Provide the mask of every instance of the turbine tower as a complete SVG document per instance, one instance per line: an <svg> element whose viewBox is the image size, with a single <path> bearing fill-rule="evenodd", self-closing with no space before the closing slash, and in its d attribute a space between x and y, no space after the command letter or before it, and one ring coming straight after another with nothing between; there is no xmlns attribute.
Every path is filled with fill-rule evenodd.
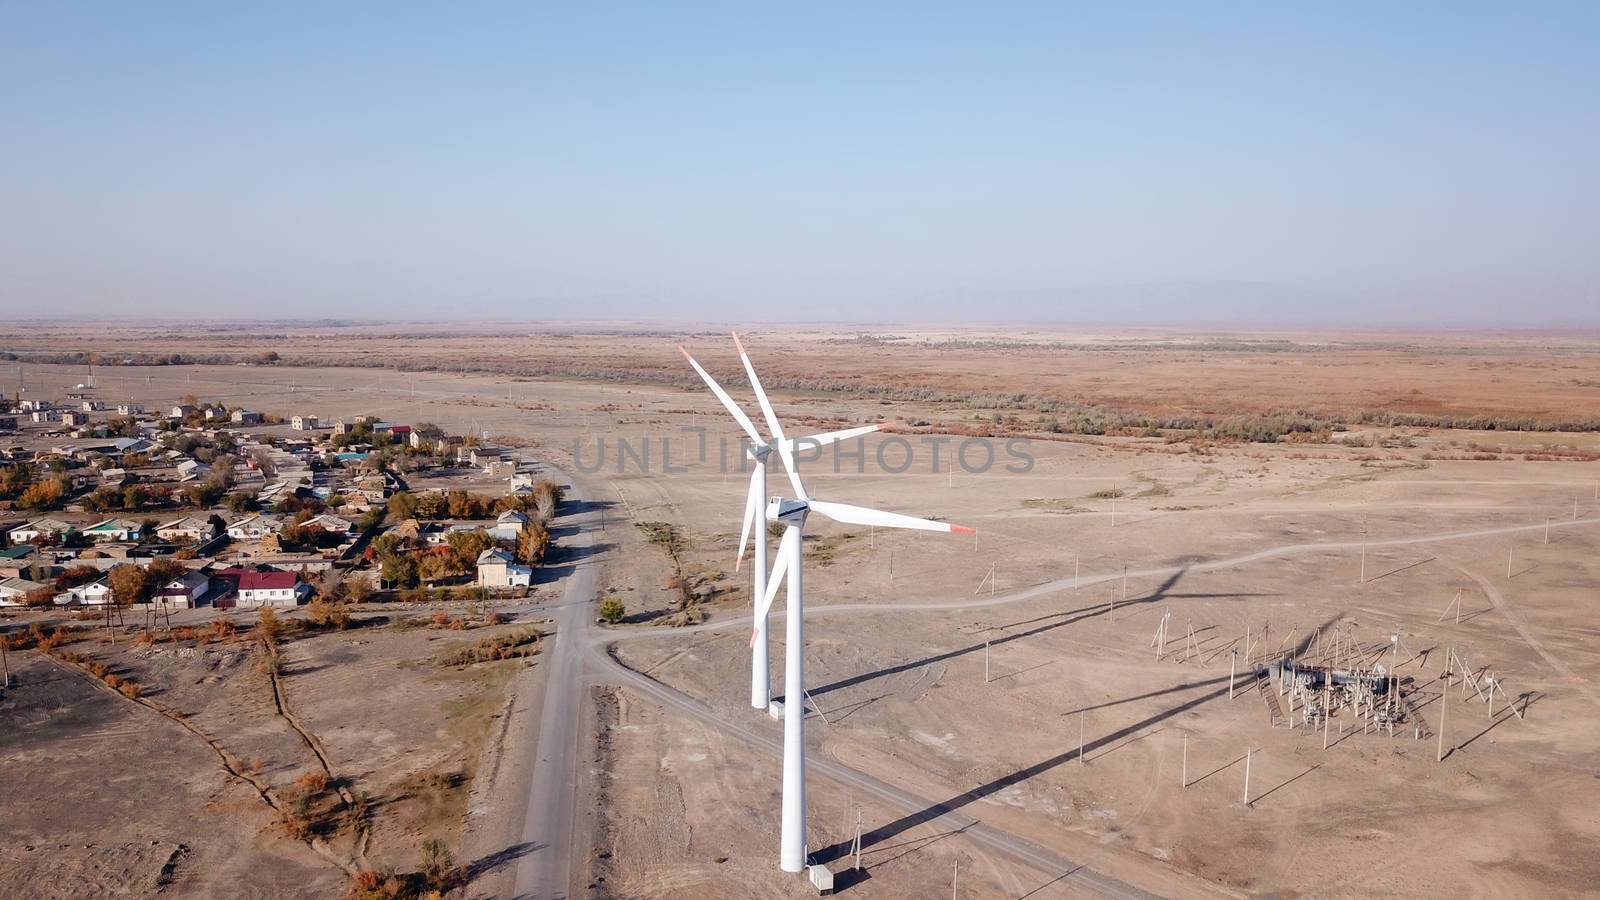
<svg viewBox="0 0 1600 900"><path fill-rule="evenodd" d="M773 445L762 437L753 422L707 371L680 345L679 350L712 392L743 429L751 442L747 454L754 462L746 495L735 569L740 570L747 541L754 539L751 598L753 609L757 606L768 582L768 543L765 527L753 529L765 503L768 472L768 460L774 449ZM753 709L766 710L770 703L770 674L768 624L765 615L756 618L756 639L752 644L750 703ZM861 436L878 430L881 426L874 424L810 436L799 440L798 444L819 447ZM734 332L733 337L750 382L761 396L760 384L742 344ZM791 458L795 447L791 447L787 459Z"/></svg>
<svg viewBox="0 0 1600 900"><path fill-rule="evenodd" d="M772 497L767 506L767 519L785 526L776 563L756 612L752 644L757 642L780 583L787 576L786 598L784 736L780 869L800 873L806 866L805 739L803 552L803 533L807 517L812 510L841 523L959 533L974 533L974 528L846 504L815 500L806 492L794 463L793 446L784 436L782 426L758 380L751 378L757 398L795 493L795 498Z"/></svg>

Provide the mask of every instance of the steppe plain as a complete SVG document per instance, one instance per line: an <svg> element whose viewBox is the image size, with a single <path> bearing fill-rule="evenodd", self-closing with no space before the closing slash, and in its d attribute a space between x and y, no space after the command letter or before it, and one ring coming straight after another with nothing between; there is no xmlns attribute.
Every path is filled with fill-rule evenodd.
<svg viewBox="0 0 1600 900"><path fill-rule="evenodd" d="M813 495L977 526L977 538L815 525L807 548L809 732L812 754L930 801L911 810L814 772L809 845L842 871L859 811L865 832L860 897L958 897L1067 897L1099 893L1077 870L1033 866L950 824L961 816L1148 893L1171 896L1581 896L1600 883L1600 629L1600 433L1560 430L1600 418L1600 337L1575 334L1357 334L885 327L761 329L742 335L792 433L884 421L895 433L864 441L864 465L824 457L801 468ZM605 509L599 593L623 597L631 621L595 632L607 658L696 703L697 717L620 677L586 684L592 727L572 896L805 897L810 888L776 869L778 758L718 721L772 737L779 725L748 706L749 582L732 568L742 490L734 425L681 363L684 344L741 399L749 399L730 340L721 327L481 325L81 326L33 322L5 329L0 387L57 395L85 378L85 365L58 355L94 351L101 396L154 404L192 395L280 414L374 415L517 440L582 484ZM283 837L195 737L24 653L24 688L0 696L3 828L1 893L216 896L217 884L246 885L236 896L337 896L346 872ZM516 818L517 793L471 783L510 751L496 722L538 700L540 657L461 677L417 667L449 634L363 628L289 643L284 683L335 769L396 806L375 811L366 858L411 869L423 836L442 835L476 871L463 896L507 896L497 842L476 837L477 819ZM1336 734L1273 727L1256 689L1228 694L1230 653L1254 636L1256 658L1338 632L1380 652L1398 634L1419 707L1416 735ZM171 670L162 694L280 782L313 763L246 660L139 659L123 644L91 649L122 665ZM1438 689L1446 647L1502 678L1508 698L1494 706ZM995 465L951 466L950 453L970 437L993 441ZM693 624L671 627L684 581L703 588ZM1288 419L1301 428L1267 444L1232 433ZM138 355L182 354L194 365L120 365ZM660 522L678 534L675 559L649 538ZM536 622L561 584L513 612ZM1023 441L1028 471L1008 471L1007 440ZM1161 655L1150 639L1167 612L1175 638ZM782 692L780 628L775 629L774 690ZM1444 709L1446 758L1437 762L1439 710ZM1241 802L1247 751L1251 803Z"/></svg>

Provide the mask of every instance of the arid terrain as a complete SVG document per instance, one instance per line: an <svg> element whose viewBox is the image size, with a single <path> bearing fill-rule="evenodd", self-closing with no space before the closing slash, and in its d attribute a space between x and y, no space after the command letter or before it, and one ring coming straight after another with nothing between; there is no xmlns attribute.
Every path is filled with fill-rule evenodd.
<svg viewBox="0 0 1600 900"><path fill-rule="evenodd" d="M973 525L977 536L849 528L817 519L806 535L811 849L855 897L957 897L1195 896L1583 896L1600 882L1600 625L1600 337L1580 334L1183 333L1175 330L954 329L886 325L874 329L776 328L741 334L792 434L887 422L893 430L802 465L814 496ZM539 718L551 690L581 696L568 897L744 897L813 896L803 878L777 871L780 723L749 707L749 580L733 566L744 485L736 426L682 362L682 343L754 414L731 341L720 328L288 324L173 328L35 323L0 334L0 389L49 396L85 380L91 351L99 394L110 402L175 403L187 394L330 421L363 413L517 441L587 491L595 591L627 605L623 623L562 633L551 623L572 573L558 566L496 626L471 606L363 604L348 631L305 627L289 612L275 680L253 617L234 612L235 638L140 646L89 627L60 648L146 685L142 703L118 694L82 666L25 649L11 654L17 685L0 693L0 894L24 896L339 896L354 864L416 872L428 837L445 842L464 875L459 896L517 896L525 867L549 867L550 848L524 840ZM1335 715L1327 731L1276 726L1254 668L1294 651L1313 661L1336 646L1403 678L1411 710L1391 736ZM441 666L441 651L526 627L546 634L532 659ZM278 822L299 777L319 770L329 781L307 805L328 831L297 841ZM571 678L546 682L555 640L579 657ZM1442 677L1452 651L1493 694ZM774 693L783 692L781 615L773 618ZM859 815L864 872L846 873ZM41 614L7 613L0 626L19 634ZM171 353L199 363L123 366ZM191 610L183 620L205 630L218 612Z"/></svg>

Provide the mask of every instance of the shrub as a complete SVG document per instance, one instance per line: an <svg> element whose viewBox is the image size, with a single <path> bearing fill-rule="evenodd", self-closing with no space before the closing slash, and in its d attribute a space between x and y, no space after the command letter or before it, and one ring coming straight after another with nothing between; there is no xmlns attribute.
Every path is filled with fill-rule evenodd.
<svg viewBox="0 0 1600 900"><path fill-rule="evenodd" d="M616 624L622 621L626 614L625 604L620 598L614 595L609 595L601 600L599 607L599 617L608 624Z"/></svg>

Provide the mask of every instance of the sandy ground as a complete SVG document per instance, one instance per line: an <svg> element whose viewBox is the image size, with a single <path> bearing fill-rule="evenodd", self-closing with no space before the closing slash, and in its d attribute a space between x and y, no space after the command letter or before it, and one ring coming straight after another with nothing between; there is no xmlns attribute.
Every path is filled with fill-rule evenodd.
<svg viewBox="0 0 1600 900"><path fill-rule="evenodd" d="M814 495L977 525L978 538L865 531L817 521L808 541L808 686L821 714L808 724L813 750L1160 894L1353 896L1480 895L1579 896L1600 879L1600 821L1592 802L1600 720L1593 604L1600 578L1596 463L1525 459L1520 452L1559 442L1582 452L1600 449L1597 436L1403 431L1411 447L1235 446L1203 450L1147 438L1035 442L1030 472L934 470L923 445L906 473L805 470ZM604 535L619 560L603 577L639 617L669 608L673 566L633 523L670 522L686 541L680 564L715 591L707 630L627 626L650 637L619 641L623 661L729 715L777 728L748 706L748 583L731 568L743 474L718 470L718 437L734 433L709 397L672 388L369 371L200 367L150 372L150 382L119 387L140 400L194 393L284 414L307 411L330 418L364 412L533 439L540 454L569 466L599 439L667 437L680 472L615 462L581 476L616 514ZM798 880L775 872L777 762L621 691L601 749L600 895L786 896L804 892ZM1260 693L1227 697L1229 651L1266 627L1274 649L1338 630L1375 649L1397 632L1407 647L1399 673L1414 678L1423 737L1340 734L1325 752L1321 735L1272 728ZM1072 896L1073 886L990 857L957 834L939 838L813 778L812 844L848 841L858 805L870 839L861 896L943 896L956 862L972 876L957 896ZM1527 717L1437 689L1445 647L1499 674ZM921 415L919 406L778 395L780 412L841 423ZM1174 643L1159 661L1150 645L1158 617L1170 611ZM1445 459L1472 442L1506 449L1491 459ZM712 445L703 463L685 427L707 427ZM29 366L30 378L73 379L78 370ZM1447 759L1435 763L1439 709L1444 708ZM1245 752L1250 751L1251 805L1241 803ZM1439 619L1459 590L1464 613ZM1199 654L1177 646L1193 627ZM781 649L774 648L775 689L781 690ZM1180 786L1186 737L1189 787ZM454 764L425 753L419 765Z"/></svg>

